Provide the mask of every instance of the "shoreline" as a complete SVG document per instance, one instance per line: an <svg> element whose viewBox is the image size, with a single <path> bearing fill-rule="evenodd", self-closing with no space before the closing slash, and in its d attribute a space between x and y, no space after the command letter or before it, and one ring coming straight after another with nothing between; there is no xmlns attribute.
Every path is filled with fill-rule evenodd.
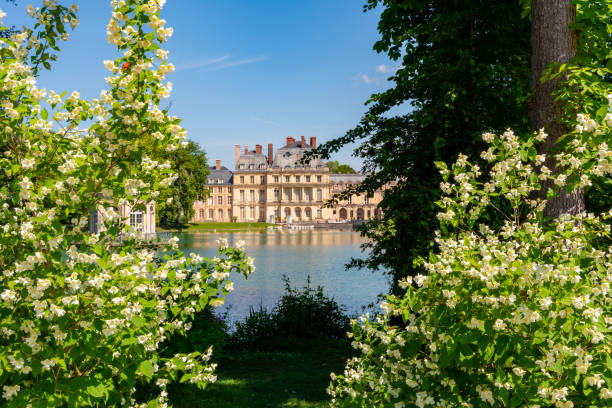
<svg viewBox="0 0 612 408"><path fill-rule="evenodd" d="M261 231L266 231L271 228L285 232L295 230L354 230L354 224L350 223L326 223L304 224L288 224L292 226L290 229L287 224L272 224L260 222L246 223L219 223L212 222L208 223L188 224L184 229L172 228L167 229L160 227L157 228L158 232L163 233L168 232L172 233L185 232L238 232Z"/></svg>

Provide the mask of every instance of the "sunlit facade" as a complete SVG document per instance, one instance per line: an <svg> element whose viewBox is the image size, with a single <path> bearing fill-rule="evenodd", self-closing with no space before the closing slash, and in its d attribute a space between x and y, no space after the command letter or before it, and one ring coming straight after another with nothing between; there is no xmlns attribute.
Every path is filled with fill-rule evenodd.
<svg viewBox="0 0 612 408"><path fill-rule="evenodd" d="M382 190L370 196L360 195L340 202L333 209L323 205L335 194L354 184L360 183L366 176L357 174L348 175L332 174L320 159L311 160L307 165L301 162L305 152L316 147L316 138L311 136L308 142L303 135L299 140L287 136L285 144L274 153L273 145L269 144L265 155L261 145L256 145L254 150L249 150L246 145L243 152L240 145L235 145L235 170L232 172L221 166L218 159L216 167L212 169L207 186L211 195L207 202L194 202L195 215L192 222L217 221L228 221L226 214L231 214L230 218L239 222L270 222L313 223L336 222L371 219L380 215L380 211L377 206L382 198ZM223 199L220 190L215 193L221 187L228 191Z"/></svg>

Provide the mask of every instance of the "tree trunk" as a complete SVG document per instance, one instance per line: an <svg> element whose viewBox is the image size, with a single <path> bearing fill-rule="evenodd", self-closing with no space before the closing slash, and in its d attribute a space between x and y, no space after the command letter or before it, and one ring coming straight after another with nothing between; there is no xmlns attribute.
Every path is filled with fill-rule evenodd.
<svg viewBox="0 0 612 408"><path fill-rule="evenodd" d="M540 146L540 152L547 154L546 166L552 170L553 174L557 173L559 169L555 168L552 156L559 138L571 131L561 121L563 113L562 106L555 102L553 92L558 89L561 76L554 79L541 82L542 75L547 66L553 62L566 63L576 55L577 45L577 35L575 31L570 29L569 25L575 21L576 13L575 6L571 4L571 0L531 0L531 44L532 48L531 71L532 96L530 102L529 116L532 129L537 130L544 128L550 137ZM570 193L563 189L559 195L548 202L544 212L545 217L556 218L562 213L577 214L585 209L583 189L575 190ZM548 180L542 183L541 197L546 198L546 191L553 186L552 182Z"/></svg>

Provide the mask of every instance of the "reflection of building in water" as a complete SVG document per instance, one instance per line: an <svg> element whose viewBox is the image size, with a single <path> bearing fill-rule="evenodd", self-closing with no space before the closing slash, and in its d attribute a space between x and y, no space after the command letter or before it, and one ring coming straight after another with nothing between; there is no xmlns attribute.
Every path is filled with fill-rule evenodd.
<svg viewBox="0 0 612 408"><path fill-rule="evenodd" d="M209 248L215 251L218 247L217 239L222 237L228 239L230 246L234 246L239 240L245 240L248 251L258 247L277 247L281 248L292 247L299 247L303 248L312 247L345 247L356 248L368 240L352 230L319 229L309 230L278 230L268 230L229 232L191 231L180 236L181 247L187 251L199 248Z"/></svg>
<svg viewBox="0 0 612 408"><path fill-rule="evenodd" d="M211 221L228 221L232 219L243 222L253 221L284 222L327 222L334 221L367 220L381 215L378 205L382 199L382 190L369 196L365 195L353 196L340 202L331 209L323 206L333 195L342 191L352 185L360 183L365 179L365 175L355 174L348 175L330 174L329 170L319 158L304 164L300 161L306 151L316 147L316 137L311 137L308 144L302 135L300 141L288 136L285 145L274 154L273 144L269 144L267 155L263 154L262 145L256 145L255 150L249 151L246 145L242 155L239 144L235 146L235 169L233 173L221 165L219 159L208 177L207 187L210 193L209 201L194 203L195 215L192 222Z"/></svg>

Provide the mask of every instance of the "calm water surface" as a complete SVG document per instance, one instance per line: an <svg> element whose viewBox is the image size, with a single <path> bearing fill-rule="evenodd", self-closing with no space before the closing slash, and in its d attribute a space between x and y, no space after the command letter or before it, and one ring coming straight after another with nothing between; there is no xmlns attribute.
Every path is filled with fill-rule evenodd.
<svg viewBox="0 0 612 408"><path fill-rule="evenodd" d="M213 257L217 255L217 238L227 238L231 243L243 239L246 243L246 254L255 258L256 271L247 279L234 273L231 279L234 283L235 290L228 295L223 311L229 310L228 317L231 322L247 317L250 307L258 308L260 304L270 311L284 292L283 274L288 276L293 287L303 287L310 275L311 287L323 286L325 294L346 306L348 314L360 314L364 306L376 301L377 295L388 291L389 286L386 277L380 272L353 269L346 271L344 265L353 257L362 256L359 246L365 241L358 233L350 231L318 230L286 232L275 231L255 232L191 232L179 234L181 249L187 254L194 252L206 257Z"/></svg>

